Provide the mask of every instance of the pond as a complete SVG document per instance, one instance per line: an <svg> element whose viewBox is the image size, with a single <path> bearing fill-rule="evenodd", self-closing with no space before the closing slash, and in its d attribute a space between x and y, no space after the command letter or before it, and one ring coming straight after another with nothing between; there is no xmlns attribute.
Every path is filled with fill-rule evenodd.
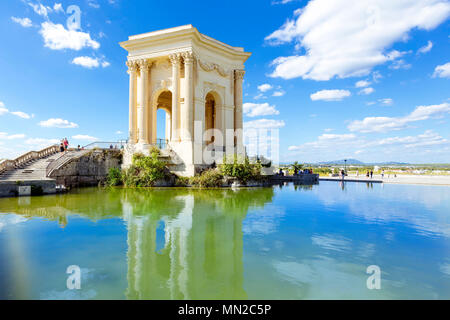
<svg viewBox="0 0 450 320"><path fill-rule="evenodd" d="M443 186L391 185L356 183L321 182L317 185L285 185L265 188L197 190L189 189L108 189L86 188L59 195L0 199L0 299L450 299L450 188ZM79 266L81 289L68 289L68 266ZM367 280L372 274L367 272L368 266L377 266L380 271L380 289L368 289Z"/></svg>

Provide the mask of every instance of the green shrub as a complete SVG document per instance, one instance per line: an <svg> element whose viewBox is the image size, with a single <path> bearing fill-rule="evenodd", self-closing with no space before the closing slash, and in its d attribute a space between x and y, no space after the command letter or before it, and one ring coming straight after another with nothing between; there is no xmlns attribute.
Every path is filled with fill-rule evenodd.
<svg viewBox="0 0 450 320"><path fill-rule="evenodd" d="M159 151L157 148L153 148L150 153L150 156L146 156L142 154L135 154L133 157L132 164L123 174L122 180L125 186L130 187L148 187L153 186L156 181L165 179L169 178L169 174L165 162L159 160Z"/></svg>
<svg viewBox="0 0 450 320"><path fill-rule="evenodd" d="M251 180L258 180L261 176L261 163L256 163L252 164L247 157L242 161L238 161L237 157L234 157L232 164L224 158L224 163L219 166L221 172L224 176L233 177L239 180L240 182L245 183Z"/></svg>
<svg viewBox="0 0 450 320"><path fill-rule="evenodd" d="M204 188L221 187L223 182L223 176L222 174L219 170L215 169L210 169L203 172L202 173L191 178L190 181L192 185Z"/></svg>
<svg viewBox="0 0 450 320"><path fill-rule="evenodd" d="M117 186L122 184L122 177L121 170L118 168L110 168L108 173L107 180L107 185L110 186Z"/></svg>
<svg viewBox="0 0 450 320"><path fill-rule="evenodd" d="M190 178L186 177L177 176L175 182L175 186L180 187L185 187L191 184Z"/></svg>

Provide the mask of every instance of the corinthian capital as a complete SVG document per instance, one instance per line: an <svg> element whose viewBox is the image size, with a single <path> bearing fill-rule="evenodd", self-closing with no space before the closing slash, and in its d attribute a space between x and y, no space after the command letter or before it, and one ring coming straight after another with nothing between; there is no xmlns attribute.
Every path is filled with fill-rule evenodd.
<svg viewBox="0 0 450 320"><path fill-rule="evenodd" d="M150 62L146 59L140 59L136 61L136 62L139 67L141 71L145 71L149 70L153 63Z"/></svg>
<svg viewBox="0 0 450 320"><path fill-rule="evenodd" d="M192 64L194 59L194 55L193 52L186 51L188 52L183 52L182 54L185 64Z"/></svg>
<svg viewBox="0 0 450 320"><path fill-rule="evenodd" d="M245 74L245 70L235 70L235 79L238 80L243 80Z"/></svg>
<svg viewBox="0 0 450 320"><path fill-rule="evenodd" d="M126 64L128 68L128 72L130 73L131 72L136 72L138 68L138 66L136 62L137 61L127 61Z"/></svg>
<svg viewBox="0 0 450 320"><path fill-rule="evenodd" d="M181 55L178 53L173 53L175 54L170 54L169 57L170 61L172 65L178 65L180 62Z"/></svg>

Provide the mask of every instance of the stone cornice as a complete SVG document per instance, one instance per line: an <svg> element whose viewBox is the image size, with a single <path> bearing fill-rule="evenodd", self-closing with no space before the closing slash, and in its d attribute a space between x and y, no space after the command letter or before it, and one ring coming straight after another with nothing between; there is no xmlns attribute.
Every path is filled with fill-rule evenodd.
<svg viewBox="0 0 450 320"><path fill-rule="evenodd" d="M147 47L163 42L167 44L172 43L189 40L193 41L195 45L204 46L210 50L214 50L226 55L231 58L241 60L243 64L250 56L252 54L248 52L244 52L243 48L231 46L212 38L202 34L195 28L189 25L180 27L172 28L129 37L128 41L121 42L120 45L126 50L130 52L133 51L145 49Z"/></svg>

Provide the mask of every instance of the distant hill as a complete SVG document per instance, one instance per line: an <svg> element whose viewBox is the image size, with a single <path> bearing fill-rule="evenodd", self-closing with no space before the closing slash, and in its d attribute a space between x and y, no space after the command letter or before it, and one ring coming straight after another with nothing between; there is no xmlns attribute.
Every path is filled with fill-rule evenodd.
<svg viewBox="0 0 450 320"><path fill-rule="evenodd" d="M369 165L374 166L372 165L382 166L391 165L389 166L396 165L409 165L409 163L397 162L387 162L371 163L367 163L360 161L356 159L347 159L346 165ZM338 160L316 163L319 165L342 165L346 164L344 159L340 160Z"/></svg>
<svg viewBox="0 0 450 320"><path fill-rule="evenodd" d="M317 164L322 165L344 165L345 163L348 165L364 165L365 163L360 161L356 159L347 159L346 163L344 159L342 160L337 160L322 162L317 163Z"/></svg>

